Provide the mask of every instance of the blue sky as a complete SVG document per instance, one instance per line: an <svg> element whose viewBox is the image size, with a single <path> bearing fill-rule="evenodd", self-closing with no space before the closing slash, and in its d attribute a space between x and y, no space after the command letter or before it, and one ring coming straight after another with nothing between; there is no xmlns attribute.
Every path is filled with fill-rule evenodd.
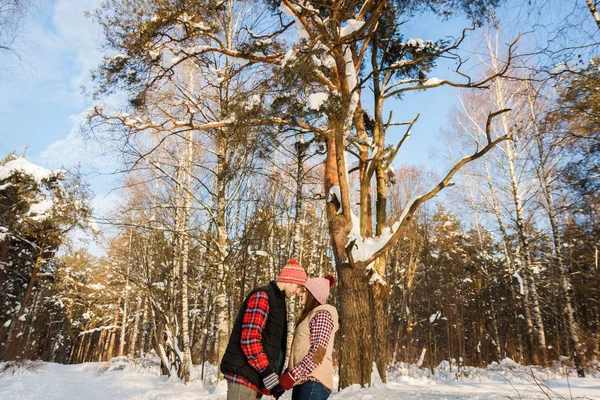
<svg viewBox="0 0 600 400"><path fill-rule="evenodd" d="M84 16L84 12L100 6L101 0L56 0L40 2L40 7L32 12L26 23L18 48L24 59L18 64L14 59L8 61L11 72L0 75L0 155L16 150L20 154L28 144L27 159L49 168L71 167L80 163L85 171L92 172L88 178L96 195L93 203L99 211L114 203L112 190L118 185L118 177L98 174L113 171L114 162L98 155L95 149L86 145L79 132L79 125L91 103L82 93L81 86L91 86L90 70L97 66L102 56L102 37L100 29L93 21ZM402 101L390 103L387 109L394 108L394 121L409 121L419 112L422 116L414 128L411 138L399 153L396 164L421 165L441 172L443 164L439 159L431 156L440 140L440 129L447 124L450 110L456 102L457 89L439 88L425 92L409 92ZM438 39L448 35L457 36L467 24L460 19L443 22L432 16L411 20L404 26L407 38ZM512 7L506 7L498 13L505 22L520 9L519 2L511 0ZM453 77L448 65L441 65L432 75L441 78ZM399 130L388 134L390 142L399 140L404 132ZM468 48L481 38L481 33L474 33L466 44ZM555 19L554 11L545 10L549 18Z"/></svg>

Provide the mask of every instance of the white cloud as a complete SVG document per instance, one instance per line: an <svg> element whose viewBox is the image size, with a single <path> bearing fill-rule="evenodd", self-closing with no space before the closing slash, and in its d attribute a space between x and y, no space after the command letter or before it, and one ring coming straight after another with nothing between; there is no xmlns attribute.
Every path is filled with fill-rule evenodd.
<svg viewBox="0 0 600 400"><path fill-rule="evenodd" d="M87 111L83 111L77 115L72 115L68 117L72 124L71 129L67 136L52 143L42 150L36 158L41 164L53 168L69 168L80 164L86 169L98 170L104 173L114 172L116 168L116 161L99 140L86 140L81 129L87 118Z"/></svg>
<svg viewBox="0 0 600 400"><path fill-rule="evenodd" d="M35 61L38 69L45 71L38 79L46 80L62 80L64 84L59 86L60 96L82 110L79 114L70 115L71 128L66 136L55 141L40 152L39 159L44 165L69 167L79 164L93 168L101 168L111 164L111 160L103 154L102 145L98 142L85 142L80 128L86 121L89 106L81 93L81 86L92 84L90 70L97 67L102 57L100 49L103 40L101 28L92 18L86 17L84 13L99 8L103 0L57 0L54 6L52 20L52 30L44 30L38 27L34 29L35 40L41 48L48 52Z"/></svg>
<svg viewBox="0 0 600 400"><path fill-rule="evenodd" d="M103 40L101 27L91 18L84 15L86 11L92 11L101 6L102 0L58 0L55 6L55 12L53 18L53 24L58 34L68 45L71 50L76 52L75 58L80 72L71 79L72 88L78 89L82 85L91 83L90 70L96 68L102 57L102 53L100 49Z"/></svg>
<svg viewBox="0 0 600 400"><path fill-rule="evenodd" d="M69 118L73 123L72 129L66 137L56 141L47 147L40 153L39 158L43 165L55 167L64 167L68 168L84 162L89 156L87 153L86 146L79 132L80 117L72 115Z"/></svg>

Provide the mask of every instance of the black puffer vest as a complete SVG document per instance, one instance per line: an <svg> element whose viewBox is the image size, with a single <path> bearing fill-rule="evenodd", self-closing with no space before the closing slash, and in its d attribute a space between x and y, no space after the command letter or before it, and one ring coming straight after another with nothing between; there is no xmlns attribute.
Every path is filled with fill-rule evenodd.
<svg viewBox="0 0 600 400"><path fill-rule="evenodd" d="M258 373L249 363L241 347L241 335L243 318L250 296L261 290L267 294L269 301L269 312L265 328L262 334L262 346L271 367L279 375L283 368L283 357L279 357L281 352L285 356L287 332L287 322L286 305L284 292L280 290L275 281L271 281L269 285L253 290L245 299L238 313L229 341L227 348L220 365L220 369L223 374L231 373L244 378L260 389L264 386Z"/></svg>

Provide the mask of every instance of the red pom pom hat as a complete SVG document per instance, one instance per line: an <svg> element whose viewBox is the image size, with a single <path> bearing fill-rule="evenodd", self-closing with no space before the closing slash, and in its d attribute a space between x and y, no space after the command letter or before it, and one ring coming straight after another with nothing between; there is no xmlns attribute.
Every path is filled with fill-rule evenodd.
<svg viewBox="0 0 600 400"><path fill-rule="evenodd" d="M325 277L321 278L322 277L308 279L305 284L306 289L311 293L320 304L326 304L328 298L330 294L330 289L334 286L336 281L334 276L330 275L326 275Z"/></svg>
<svg viewBox="0 0 600 400"><path fill-rule="evenodd" d="M299 265L296 259L292 258L284 267L281 271L278 278L277 277L277 282L288 283L294 283L300 285L304 285L308 277L303 267Z"/></svg>

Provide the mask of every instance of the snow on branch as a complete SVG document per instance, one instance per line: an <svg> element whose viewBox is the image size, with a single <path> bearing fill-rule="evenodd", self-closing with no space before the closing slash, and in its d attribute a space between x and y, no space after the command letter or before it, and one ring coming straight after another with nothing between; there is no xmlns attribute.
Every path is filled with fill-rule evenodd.
<svg viewBox="0 0 600 400"><path fill-rule="evenodd" d="M21 157L17 157L0 167L0 181L7 179L16 172L20 172L31 177L39 184L44 180L47 180L56 177L58 177L66 171L62 170L58 170L52 171L32 163Z"/></svg>
<svg viewBox="0 0 600 400"><path fill-rule="evenodd" d="M488 88L490 83L495 79L499 77L505 76L512 62L515 47L520 37L519 35L508 47L508 54L503 66L499 71L479 81L472 81L471 77L461 71L464 62L459 58L458 65L455 70L457 74L467 79L467 83L462 83L434 77L426 79L404 79L385 86L385 91L384 98L388 98L396 96L403 92L428 89L443 86L450 86L460 88ZM412 60L404 60L392 65L387 68L385 82L387 83L391 77L393 71L411 65L417 64L422 61L426 57L438 57L453 50L457 49L465 38L467 29L465 29L461 38L451 46L436 52L416 58Z"/></svg>
<svg viewBox="0 0 600 400"><path fill-rule="evenodd" d="M486 146L472 154L464 157L455 164L440 182L426 193L411 199L405 207L399 219L395 221L391 228L385 228L382 232L381 236L364 238L360 234L358 217L353 216L352 221L353 227L348 237L348 242L346 246L346 252L352 266L367 267L393 246L400 237L401 227L410 220L416 211L421 205L435 196L443 189L455 185L451 180L455 174L466 164L480 158L496 146L500 142L510 139L510 135L505 135L492 140L490 135L491 121L497 116L510 111L510 109L504 109L490 114L489 113L486 125L486 135L488 142Z"/></svg>
<svg viewBox="0 0 600 400"><path fill-rule="evenodd" d="M116 325L111 325L109 326L104 326L88 330L80 332L79 335L80 336L85 335L83 334L91 333L104 330L120 329L120 326Z"/></svg>

